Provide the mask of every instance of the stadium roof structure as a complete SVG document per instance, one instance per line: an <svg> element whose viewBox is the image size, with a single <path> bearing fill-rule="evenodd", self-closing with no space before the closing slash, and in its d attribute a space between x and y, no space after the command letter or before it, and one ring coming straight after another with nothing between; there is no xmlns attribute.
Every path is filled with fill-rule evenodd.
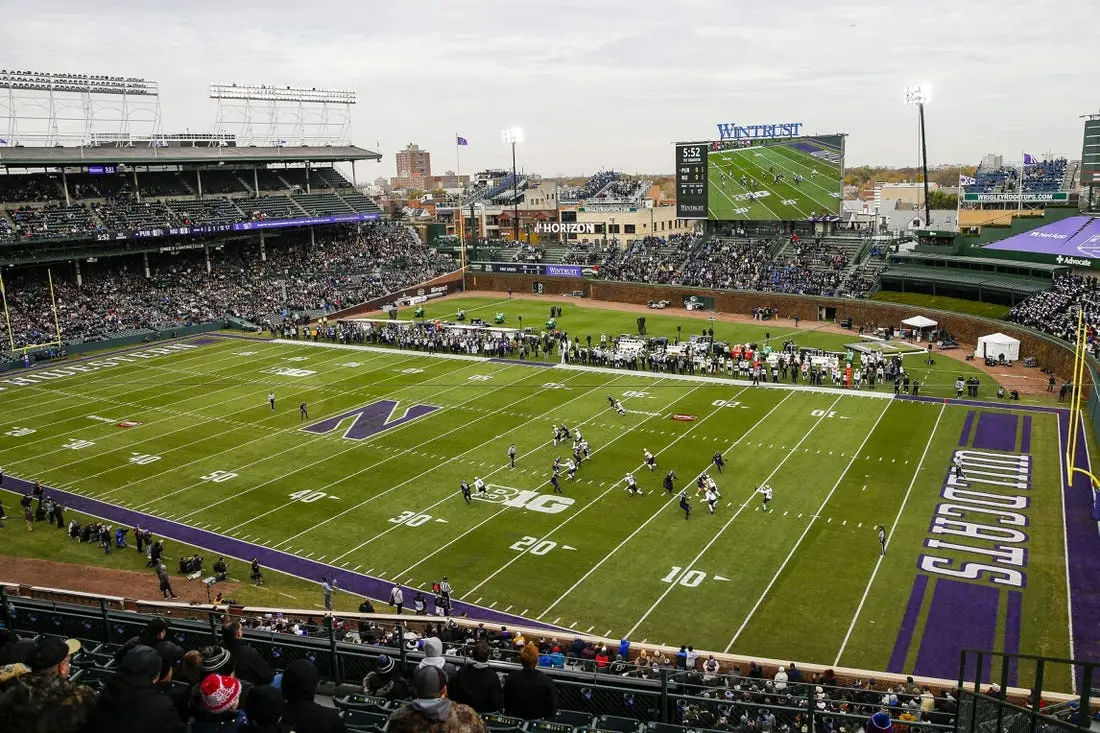
<svg viewBox="0 0 1100 733"><path fill-rule="evenodd" d="M94 147L13 147L0 149L0 166L30 168L69 166L83 166L91 164L164 165L260 164L265 163L343 162L361 160L382 160L379 153L355 146L313 146L290 147L281 146L247 147L226 146L210 147L155 147L143 145L139 147L98 146Z"/></svg>

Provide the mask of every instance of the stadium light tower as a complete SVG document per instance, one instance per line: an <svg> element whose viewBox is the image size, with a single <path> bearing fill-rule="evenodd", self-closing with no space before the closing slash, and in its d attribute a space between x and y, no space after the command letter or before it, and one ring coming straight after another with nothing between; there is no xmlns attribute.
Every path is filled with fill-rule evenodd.
<svg viewBox="0 0 1100 733"><path fill-rule="evenodd" d="M504 142L511 145L512 159L513 191L513 240L518 243L519 233L518 192L518 182L516 162L516 144L524 142L524 132L522 128L516 126L512 126L502 131L502 137Z"/></svg>
<svg viewBox="0 0 1100 733"><path fill-rule="evenodd" d="M905 93L905 104L918 106L919 115L919 133L920 137L923 180L925 218L925 228L931 227L929 196L929 189L925 124L924 105L931 101L931 84L926 83L914 86L907 87Z"/></svg>

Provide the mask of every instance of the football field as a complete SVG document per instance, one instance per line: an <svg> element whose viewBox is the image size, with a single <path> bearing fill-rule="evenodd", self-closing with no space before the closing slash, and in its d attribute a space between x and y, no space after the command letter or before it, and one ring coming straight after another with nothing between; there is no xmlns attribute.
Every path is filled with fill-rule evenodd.
<svg viewBox="0 0 1100 733"><path fill-rule="evenodd" d="M754 388L742 381L666 376L313 343L215 336L122 352L0 379L0 463L9 477L43 481L70 507L131 524L138 518L158 534L317 580L327 567L348 588L385 600L394 581L414 592L448 575L463 609L517 622L521 617L575 632L778 658L953 677L963 646L1071 657L1067 549L1061 488L1060 413L1038 407L1026 410L823 389ZM552 423L582 432L592 452L558 494L549 484L554 457L569 458L569 444L553 445ZM713 515L695 492L695 478L709 469L722 494ZM689 519L661 483L669 469L692 501ZM458 482L483 478L488 492L465 503ZM623 488L631 471L645 494L632 497ZM609 409L607 395L623 400L625 416ZM657 469L643 467L643 449L656 454ZM765 511L760 485L772 486L774 497ZM948 472L956 454L964 464L961 478ZM878 525L886 530L888 552L880 554ZM714 471L713 453L725 456L725 471ZM511 443L519 454L513 470L506 454Z"/></svg>
<svg viewBox="0 0 1100 733"><path fill-rule="evenodd" d="M708 157L708 218L718 220L755 220L800 221L829 214L836 215L840 210L842 166L839 152L818 144L806 142L799 145L771 145L709 152ZM781 175L783 179L776 181L776 175Z"/></svg>

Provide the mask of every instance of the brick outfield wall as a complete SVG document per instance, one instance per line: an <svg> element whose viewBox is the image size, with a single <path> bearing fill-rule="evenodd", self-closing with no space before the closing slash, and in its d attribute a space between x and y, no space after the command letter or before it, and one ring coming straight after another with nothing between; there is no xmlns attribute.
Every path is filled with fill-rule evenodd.
<svg viewBox="0 0 1100 733"><path fill-rule="evenodd" d="M634 284L583 279L497 274L468 273L466 290L512 291L530 294L532 281L542 282L545 294L568 294L581 290L588 299L645 305L649 300L669 300L671 307L682 307L683 297L691 295L714 297L716 311L749 315L756 306L776 309L781 317L790 318L797 314L803 321L814 322L825 316L820 309L836 308L836 320L852 319L854 337L860 326L899 326L902 319L921 314L934 320L961 343L976 344L980 336L999 331L1020 340L1020 357L1034 356L1041 368L1051 369L1060 380L1069 380L1073 371L1074 353L1070 344L1023 329L1007 322L936 310L877 301L753 292L729 291L670 286ZM966 355L956 349L954 355L961 359Z"/></svg>
<svg viewBox="0 0 1100 733"><path fill-rule="evenodd" d="M329 320L361 316L378 310L387 303L391 303L400 298L418 295L425 295L433 292L433 288L442 295L450 295L462 291L462 271L455 271L393 293L390 293L328 315Z"/></svg>

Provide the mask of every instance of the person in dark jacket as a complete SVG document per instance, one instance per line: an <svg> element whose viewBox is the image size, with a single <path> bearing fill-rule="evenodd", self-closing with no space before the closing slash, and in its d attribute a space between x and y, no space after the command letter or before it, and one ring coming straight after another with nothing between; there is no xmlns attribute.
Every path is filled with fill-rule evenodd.
<svg viewBox="0 0 1100 733"><path fill-rule="evenodd" d="M91 733L144 733L151 730L160 733L183 733L186 729L172 701L165 695L158 693L154 683L161 675L162 661L160 654L154 649L145 645L135 645L121 659L119 674L107 681L91 717L88 729Z"/></svg>
<svg viewBox="0 0 1100 733"><path fill-rule="evenodd" d="M168 622L163 618L155 617L148 621L146 625L138 635L130 638L116 652L114 656L116 662L120 663L125 655L134 647L142 645L157 649L159 644L167 638Z"/></svg>
<svg viewBox="0 0 1100 733"><path fill-rule="evenodd" d="M520 653L522 669L512 673L507 679L503 688L504 711L508 715L522 718L526 720L547 719L554 717L557 710L557 696L552 680L537 668L539 654L537 645L529 642Z"/></svg>
<svg viewBox="0 0 1100 733"><path fill-rule="evenodd" d="M274 678L274 670L256 649L243 640L243 628L241 622L237 619L232 619L222 626L222 647L229 651L234 659L236 677L257 686L271 684Z"/></svg>
<svg viewBox="0 0 1100 733"><path fill-rule="evenodd" d="M297 733L344 733L346 729L344 722L336 709L325 707L313 701L319 679L319 673L315 665L307 659L299 659L288 665L282 676L281 689L286 705L283 720Z"/></svg>
<svg viewBox="0 0 1100 733"><path fill-rule="evenodd" d="M496 712L501 709L502 691L499 675L489 666L490 648L487 642L483 640L474 645L472 656L473 662L460 668L448 688L448 694L452 700L468 705L480 714Z"/></svg>
<svg viewBox="0 0 1100 733"><path fill-rule="evenodd" d="M247 725L240 727L240 733L292 733L290 725L282 721L285 710L285 704L280 690L270 686L266 685L253 688L249 696L245 709L248 720Z"/></svg>
<svg viewBox="0 0 1100 733"><path fill-rule="evenodd" d="M411 697L411 687L401 674L396 669L396 665L392 657L384 654L378 657L376 661L376 669L368 674L363 683L363 690L365 694L390 700L403 700Z"/></svg>

